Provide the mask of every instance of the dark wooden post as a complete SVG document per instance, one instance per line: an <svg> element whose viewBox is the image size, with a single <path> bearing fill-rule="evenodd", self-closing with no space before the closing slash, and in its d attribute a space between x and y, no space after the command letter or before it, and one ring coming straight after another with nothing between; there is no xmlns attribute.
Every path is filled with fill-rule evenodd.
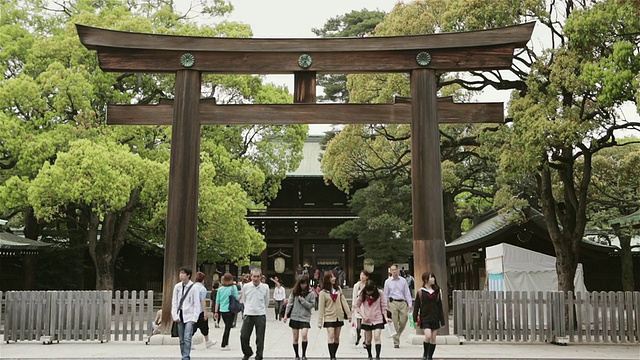
<svg viewBox="0 0 640 360"><path fill-rule="evenodd" d="M181 70L176 72L175 89L175 97L173 105L173 115L167 216L165 242L162 311L162 322L165 326L162 333L168 333L172 324L171 311L172 293L174 285L178 282L178 273L181 266L189 264L195 271L197 248L198 198L199 189L200 139L199 106L200 100L201 72L191 70Z"/></svg>
<svg viewBox="0 0 640 360"><path fill-rule="evenodd" d="M316 72L310 71L303 72L294 72L294 103L316 103Z"/></svg>
<svg viewBox="0 0 640 360"><path fill-rule="evenodd" d="M448 314L448 304L446 300L447 288L447 279L443 211L440 145L437 106L437 87L435 69L418 69L411 72L411 96L412 100L411 145L412 208L413 230L414 267L417 289L422 285L421 275L427 271L433 272L443 290L443 302L445 314ZM440 334L448 334L448 326L440 330Z"/></svg>

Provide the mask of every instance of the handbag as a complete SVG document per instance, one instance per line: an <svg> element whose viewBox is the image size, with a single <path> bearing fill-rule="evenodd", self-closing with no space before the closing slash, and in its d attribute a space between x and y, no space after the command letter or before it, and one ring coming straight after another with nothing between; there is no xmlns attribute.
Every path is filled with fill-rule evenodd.
<svg viewBox="0 0 640 360"><path fill-rule="evenodd" d="M229 311L235 314L244 311L244 304L240 302L235 298L234 294L230 294L229 297Z"/></svg>
<svg viewBox="0 0 640 360"><path fill-rule="evenodd" d="M171 333L171 337L177 337L179 336L178 331L178 324L175 320L172 324Z"/></svg>

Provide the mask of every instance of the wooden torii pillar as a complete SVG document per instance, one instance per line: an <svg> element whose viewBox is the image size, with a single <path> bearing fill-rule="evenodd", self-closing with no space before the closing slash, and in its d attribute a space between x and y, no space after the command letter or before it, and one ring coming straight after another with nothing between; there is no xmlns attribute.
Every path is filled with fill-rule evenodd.
<svg viewBox="0 0 640 360"><path fill-rule="evenodd" d="M175 95L173 102L145 106L129 105L109 105L107 123L112 124L145 125L172 125L172 137L162 305L164 333L169 331L172 291L180 265L196 265L198 181L200 124L295 124L411 123L412 136L412 178L414 269L417 276L428 270L436 274L441 284L447 284L438 123L503 122L503 104L455 104L449 99L437 100L436 73L506 69L511 65L514 49L524 47L530 38L535 23L528 23L509 27L471 32L405 36L352 38L294 39L214 38L146 34L115 31L77 25L78 36L85 47L97 51L100 66L103 71L162 73L176 73ZM389 104L316 104L316 74L384 73L409 72L411 79L411 103ZM295 74L294 104L278 105L220 105L200 100L201 73L238 74Z"/></svg>

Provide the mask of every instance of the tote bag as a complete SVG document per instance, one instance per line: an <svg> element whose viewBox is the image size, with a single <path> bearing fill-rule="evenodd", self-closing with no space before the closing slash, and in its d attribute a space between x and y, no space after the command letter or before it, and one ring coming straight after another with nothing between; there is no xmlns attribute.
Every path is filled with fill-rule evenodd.
<svg viewBox="0 0 640 360"><path fill-rule="evenodd" d="M232 293L230 296L229 294L229 311L235 314L244 311L244 304L240 302L235 297Z"/></svg>

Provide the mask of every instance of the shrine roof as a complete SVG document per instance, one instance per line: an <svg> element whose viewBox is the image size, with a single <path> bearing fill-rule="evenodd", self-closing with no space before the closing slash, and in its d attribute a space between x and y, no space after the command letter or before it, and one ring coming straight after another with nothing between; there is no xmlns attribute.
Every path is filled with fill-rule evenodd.
<svg viewBox="0 0 640 360"><path fill-rule="evenodd" d="M39 250L38 249L51 246L50 244L21 237L10 233L5 231L0 231L0 252L3 252L7 250L14 251Z"/></svg>
<svg viewBox="0 0 640 360"><path fill-rule="evenodd" d="M305 141L303 149L303 158L298 168L294 171L285 175L288 177L323 177L320 161L321 148L320 143L322 136L309 136Z"/></svg>

